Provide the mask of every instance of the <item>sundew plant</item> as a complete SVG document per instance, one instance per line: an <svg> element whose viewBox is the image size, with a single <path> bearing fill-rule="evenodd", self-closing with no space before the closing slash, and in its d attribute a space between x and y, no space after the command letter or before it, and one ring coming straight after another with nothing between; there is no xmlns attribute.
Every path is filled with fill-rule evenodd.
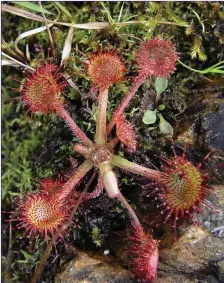
<svg viewBox="0 0 224 283"><path fill-rule="evenodd" d="M74 238L81 230L88 230L88 223L82 223L79 216L92 209L92 201L108 201L113 203L112 213L123 223L122 230L128 229L127 237L122 240L127 242L130 258L128 266L139 282L156 282L159 263L159 242L155 231L145 228L139 215L140 199L134 200L134 192L138 197L145 189L152 197L146 201L158 203L158 212L164 220L151 219L157 226L170 221L174 229L173 233L178 237L178 227L186 221L194 222L194 213L209 205L206 200L211 190L208 184L209 175L201 169L201 162L193 163L183 149L181 155L175 151L175 121L163 101L164 94L172 95L172 89L181 84L183 88L188 80L215 80L224 74L223 47L224 35L219 23L224 19L223 4L206 3L107 2L3 2L2 56L3 74L3 172L2 176L5 228L5 237L9 234L8 252L4 258L5 274L11 269L11 275L6 275L11 282L21 282L21 263L28 271L24 280L35 283L41 275L49 256L57 252L62 257L69 242L82 246L82 242ZM98 248L109 235L101 235L104 226L93 228L85 242L93 241ZM150 159L150 164L137 157L142 153ZM214 45L216 52L216 57L206 52ZM149 99L148 107L142 103L142 97ZM23 253L14 250L17 242ZM208 43L211 35L215 37L215 43ZM209 158L209 148L204 159ZM26 259L21 262L20 253ZM35 246L32 252L31 245Z"/></svg>

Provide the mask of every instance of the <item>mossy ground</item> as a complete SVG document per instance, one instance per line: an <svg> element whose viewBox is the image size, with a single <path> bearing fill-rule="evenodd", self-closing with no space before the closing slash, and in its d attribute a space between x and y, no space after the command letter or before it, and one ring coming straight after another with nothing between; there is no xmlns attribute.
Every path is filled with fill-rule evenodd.
<svg viewBox="0 0 224 283"><path fill-rule="evenodd" d="M112 49L122 56L127 70L126 81L110 89L110 97L108 107L108 121L111 117L112 110L119 104L120 100L126 93L132 82L132 77L136 75L135 56L135 50L141 40L145 40L157 36L172 40L176 45L181 61L190 66L197 69L204 69L218 62L223 60L224 26L224 17L223 4L214 2L105 2L60 2L71 15L71 19L66 12L61 11L59 22L76 23L109 22L110 26L104 30L81 29L75 29L72 44L72 50L64 68L77 85L79 89L68 89L66 95L66 106L73 117L90 138L94 138L96 109L97 101L88 96L90 82L85 75L85 61L92 53L104 48ZM12 100L19 94L7 87L20 88L19 84L10 78L24 79L22 70L4 65L2 75L2 210L10 211L15 209L14 198L21 197L25 193L38 190L40 180L44 178L66 174L74 163L79 163L80 157L72 150L72 145L76 140L62 121L54 116L35 116L31 118L29 113L23 107L20 100ZM103 241L115 231L125 229L127 215L118 202L108 201L105 195L97 206L97 200L91 201L80 210L79 219L79 226L75 232L73 228L67 241L86 249L100 250L93 242ZM25 238L23 231L12 230L16 225L3 222L3 282L29 282L30 276L41 257L45 245L40 239L34 248L34 243ZM147 83L137 93L126 111L127 118L135 124L139 147L136 154L124 153L131 160L149 166L153 163L158 166L161 161L155 160L154 154L161 155L161 153L170 154L170 142L158 132L158 127L151 129L141 121L145 105L141 103L143 97L146 97L146 104L154 103L147 96ZM178 64L176 72L169 79L169 86L163 97L163 102L166 106L164 117L175 127L178 116L184 109L189 101L188 90L196 87L207 80L200 75L193 73ZM19 34L43 25L39 22L3 12L2 36L9 46L13 49L15 40ZM29 46L32 67L41 60L46 61L49 45L48 37L46 32L42 32L19 41L19 48L25 53L25 44ZM134 207L138 206L141 198L137 198L141 190L141 180L130 175L119 172L120 188ZM69 253L60 242L57 249L60 255L55 264L50 263L57 257L53 254L48 262L42 282L48 278L47 282L53 282L54 275L57 270L56 266L68 258ZM56 51L55 62L60 62L64 42L69 28L56 24L52 30ZM44 2L43 6L54 14L47 17L52 19L56 17L57 11L53 3ZM42 45L43 52L39 54L35 51L34 44ZM140 23L116 26L116 24L133 20ZM209 80L214 79L220 75L208 74ZM96 232L95 227L99 229L99 240ZM119 146L118 151L123 152L123 148ZM9 217L4 215L3 221ZM3 4L15 5L7 2ZM7 48L2 50L7 53ZM106 213L101 207L105 207ZM31 12L41 15L35 11Z"/></svg>

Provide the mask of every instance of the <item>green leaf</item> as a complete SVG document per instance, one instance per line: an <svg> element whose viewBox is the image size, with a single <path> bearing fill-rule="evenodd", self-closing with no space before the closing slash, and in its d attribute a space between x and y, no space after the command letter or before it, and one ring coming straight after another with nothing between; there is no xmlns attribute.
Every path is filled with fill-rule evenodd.
<svg viewBox="0 0 224 283"><path fill-rule="evenodd" d="M72 18L72 16L70 12L61 4L59 3L61 2L58 2L54 1L54 4L64 13L70 18Z"/></svg>
<svg viewBox="0 0 224 283"><path fill-rule="evenodd" d="M33 3L29 2L21 1L23 2L12 1L12 3L13 3L20 6L27 8L34 11L43 13L48 14L54 14L45 9Z"/></svg>
<svg viewBox="0 0 224 283"><path fill-rule="evenodd" d="M158 97L159 95L160 97L160 94L166 90L168 85L168 80L165 78L163 78L157 77L155 81L155 89Z"/></svg>
<svg viewBox="0 0 224 283"><path fill-rule="evenodd" d="M144 113L143 120L142 118L143 123L147 125L150 124L154 124L156 120L156 110L152 111L153 110L148 110Z"/></svg>
<svg viewBox="0 0 224 283"><path fill-rule="evenodd" d="M160 111L161 111L165 109L165 105L161 104L156 108Z"/></svg>
<svg viewBox="0 0 224 283"><path fill-rule="evenodd" d="M167 122L161 114L158 114L160 119L159 128L161 133L171 138L172 138L173 134L173 127L169 124L171 123Z"/></svg>
<svg viewBox="0 0 224 283"><path fill-rule="evenodd" d="M22 253L25 259L26 260L28 260L33 257L25 251L21 250Z"/></svg>

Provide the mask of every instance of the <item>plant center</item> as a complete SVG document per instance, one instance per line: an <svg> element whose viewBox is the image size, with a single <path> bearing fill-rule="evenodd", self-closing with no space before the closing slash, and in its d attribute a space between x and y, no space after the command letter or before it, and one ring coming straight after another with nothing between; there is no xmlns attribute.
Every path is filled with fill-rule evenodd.
<svg viewBox="0 0 224 283"><path fill-rule="evenodd" d="M105 146L101 146L99 147L95 146L91 148L91 158L95 165L98 166L100 164L106 163L110 163L110 161L112 154L109 149Z"/></svg>

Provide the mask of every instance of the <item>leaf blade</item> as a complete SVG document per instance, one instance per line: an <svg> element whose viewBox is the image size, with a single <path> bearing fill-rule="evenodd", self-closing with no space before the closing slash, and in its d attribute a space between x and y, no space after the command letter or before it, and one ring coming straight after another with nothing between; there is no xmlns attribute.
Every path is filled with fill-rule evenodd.
<svg viewBox="0 0 224 283"><path fill-rule="evenodd" d="M168 85L168 80L165 78L163 78L157 77L155 81L155 89L158 96L160 96L160 94L166 90Z"/></svg>
<svg viewBox="0 0 224 283"><path fill-rule="evenodd" d="M47 10L33 3L29 2L21 1L22 2L12 1L12 3L13 3L20 6L27 8L36 12L38 12L48 14L52 14L54 13L50 12Z"/></svg>
<svg viewBox="0 0 224 283"><path fill-rule="evenodd" d="M61 2L58 2L54 1L54 4L63 12L71 19L72 17L71 13L61 4L59 3Z"/></svg>

